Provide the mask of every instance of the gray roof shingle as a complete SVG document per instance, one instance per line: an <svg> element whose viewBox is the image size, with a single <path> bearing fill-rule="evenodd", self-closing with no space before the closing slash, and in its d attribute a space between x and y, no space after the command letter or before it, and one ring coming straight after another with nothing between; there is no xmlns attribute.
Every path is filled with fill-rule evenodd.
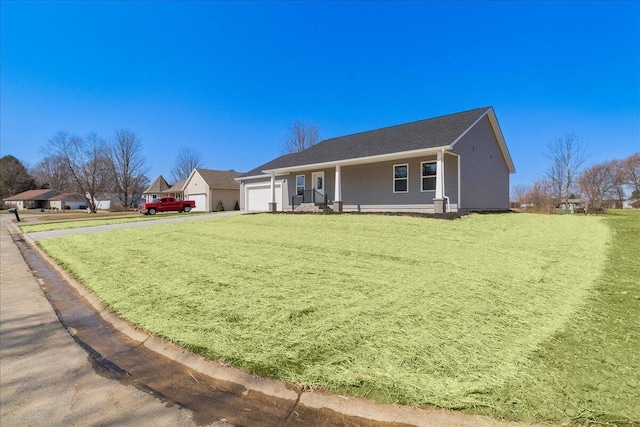
<svg viewBox="0 0 640 427"><path fill-rule="evenodd" d="M242 177L262 175L264 170L276 169L343 160L351 159L445 146L453 142L485 113L490 107L485 107L466 111L413 122L378 129L325 140L301 152L284 155L262 165L246 173Z"/></svg>

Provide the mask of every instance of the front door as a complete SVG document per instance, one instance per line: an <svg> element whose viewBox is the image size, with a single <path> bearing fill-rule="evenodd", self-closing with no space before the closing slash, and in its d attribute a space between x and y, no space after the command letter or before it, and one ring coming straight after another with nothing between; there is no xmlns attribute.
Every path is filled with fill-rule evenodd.
<svg viewBox="0 0 640 427"><path fill-rule="evenodd" d="M312 187L318 194L314 194L314 201L320 202L324 200L317 200L319 194L321 197L323 199L325 194L324 183L324 171L320 172L312 172Z"/></svg>

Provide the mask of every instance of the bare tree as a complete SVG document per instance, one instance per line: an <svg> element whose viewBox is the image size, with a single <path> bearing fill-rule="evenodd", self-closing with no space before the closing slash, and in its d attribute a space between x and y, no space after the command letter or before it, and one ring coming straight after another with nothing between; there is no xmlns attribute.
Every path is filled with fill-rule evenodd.
<svg viewBox="0 0 640 427"><path fill-rule="evenodd" d="M115 191L122 207L133 207L137 199L142 193L141 182L147 182L146 174L148 173L149 169L146 165L145 159L142 154L142 146L141 141L134 131L126 129L120 129L115 132L115 135L108 148L109 162L111 177Z"/></svg>
<svg viewBox="0 0 640 427"><path fill-rule="evenodd" d="M613 173L611 183L610 194L616 201L616 208L622 208L624 201L626 197L626 181L625 172L622 166L623 162L619 160L614 160L610 162Z"/></svg>
<svg viewBox="0 0 640 427"><path fill-rule="evenodd" d="M578 179L581 190L587 199L591 207L598 208L602 207L603 201L610 193L615 172L612 162L606 162L594 165L584 170Z"/></svg>
<svg viewBox="0 0 640 427"><path fill-rule="evenodd" d="M96 212L96 206L95 197L107 187L110 173L109 160L105 141L96 134L92 133L83 138L70 134L65 131L60 131L50 139L47 149L50 155L60 157L64 162L75 184L76 190L84 196L91 212Z"/></svg>
<svg viewBox="0 0 640 427"><path fill-rule="evenodd" d="M554 202L552 194L552 185L547 180L542 179L535 182L532 186L528 187L528 190L523 197L523 202L527 210L532 210L540 212L553 210Z"/></svg>
<svg viewBox="0 0 640 427"><path fill-rule="evenodd" d="M525 196L529 190L529 187L525 185L514 185L511 191L512 195L511 198L513 203L514 202L520 204L524 203L524 200Z"/></svg>
<svg viewBox="0 0 640 427"><path fill-rule="evenodd" d="M63 158L58 155L51 155L45 157L32 168L31 174L36 180L39 186L55 189L65 192L74 190L74 186L72 180L69 170Z"/></svg>
<svg viewBox="0 0 640 427"><path fill-rule="evenodd" d="M621 166L624 175L625 183L631 187L634 194L640 195L640 152L636 152L631 155L625 159L621 161Z"/></svg>
<svg viewBox="0 0 640 427"><path fill-rule="evenodd" d="M21 161L12 155L5 155L0 160L0 203L2 198L9 197L27 190L36 188L35 181Z"/></svg>
<svg viewBox="0 0 640 427"><path fill-rule="evenodd" d="M201 168L203 165L202 156L200 152L190 148L182 148L179 152L171 169L171 176L174 184L179 181L187 179L191 173L195 168Z"/></svg>
<svg viewBox="0 0 640 427"><path fill-rule="evenodd" d="M294 153L302 151L316 144L320 139L320 133L318 127L312 123L305 123L298 119L291 124L283 141L283 151L286 153Z"/></svg>
<svg viewBox="0 0 640 427"><path fill-rule="evenodd" d="M552 186L553 195L558 201L563 199L567 204L572 190L583 166L590 156L588 149L585 143L574 134L570 133L566 134L549 143L544 154L552 163L547 170L546 175Z"/></svg>

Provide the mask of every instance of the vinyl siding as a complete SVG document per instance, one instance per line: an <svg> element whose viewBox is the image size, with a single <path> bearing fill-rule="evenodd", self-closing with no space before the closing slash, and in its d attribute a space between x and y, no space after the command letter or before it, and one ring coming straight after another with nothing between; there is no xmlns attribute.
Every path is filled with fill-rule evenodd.
<svg viewBox="0 0 640 427"><path fill-rule="evenodd" d="M205 211L211 212L216 210L218 203L221 199L225 210L233 210L236 201L240 201L240 190L232 189L211 189L201 175L195 172L185 187L184 192L184 200L190 200L190 195L201 194L206 194L206 202Z"/></svg>
<svg viewBox="0 0 640 427"><path fill-rule="evenodd" d="M408 211L433 212L433 199L435 191L421 191L421 163L427 161L436 161L436 155L351 166L345 166L341 167L342 185L342 197L345 211ZM287 175L277 176L276 180L285 180L285 187L287 194L283 194L284 210L291 209L291 195L296 194L296 176L305 175L305 190L311 190L313 185L312 178L313 172L324 171L325 191L329 204L335 200L335 167L310 171L293 172ZM458 195L458 159L455 155L445 154L445 195L449 197L451 211L457 211ZM393 166L399 164L408 164L409 168L408 177L408 193L393 193ZM256 179L243 181L247 183L262 182L266 184L270 182L269 178ZM241 201L244 201L244 187L243 185Z"/></svg>
<svg viewBox="0 0 640 427"><path fill-rule="evenodd" d="M315 172L324 172L324 189L329 203L333 201L335 197L335 168L330 168L328 169L321 169L310 171L303 171L290 174L279 178L285 178L287 182L286 188L288 193L285 202L286 205L290 210L291 206L291 196L296 195L296 177L299 175L305 175L305 190L309 190L313 189L312 174ZM344 186L344 178L343 180L343 188Z"/></svg>
<svg viewBox="0 0 640 427"><path fill-rule="evenodd" d="M461 209L466 211L471 210L509 210L509 172L492 129L488 118L484 117L466 134L456 143L451 151L460 155L460 163Z"/></svg>
<svg viewBox="0 0 640 427"><path fill-rule="evenodd" d="M444 195L448 197L450 205L452 210L457 210L458 204L458 157L450 154L445 154L444 158L445 166L445 191Z"/></svg>
<svg viewBox="0 0 640 427"><path fill-rule="evenodd" d="M209 187L199 173L194 173L190 180L185 187L183 192L184 194L184 200L191 200L190 195L195 194L205 194L207 199L206 202L207 206L205 208L206 213L211 211L211 200Z"/></svg>
<svg viewBox="0 0 640 427"><path fill-rule="evenodd" d="M214 189L211 191L212 211L217 211L218 202L221 200L225 211L233 210L235 206L237 200L239 203L240 194L240 190L230 189Z"/></svg>

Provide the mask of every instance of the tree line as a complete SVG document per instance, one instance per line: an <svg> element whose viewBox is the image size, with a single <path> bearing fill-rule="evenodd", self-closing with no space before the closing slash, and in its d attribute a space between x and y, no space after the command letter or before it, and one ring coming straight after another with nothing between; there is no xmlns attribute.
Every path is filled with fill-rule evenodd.
<svg viewBox="0 0 640 427"><path fill-rule="evenodd" d="M127 129L118 129L111 137L106 139L93 132L83 137L63 130L58 132L48 141L43 150L45 157L29 170L19 159L9 154L0 159L0 195L3 199L30 189L54 189L64 192L78 193L84 197L91 212L96 212L96 197L105 193L116 199L116 204L125 209L135 207L138 200L150 183L148 175L150 169L143 154L143 147L141 139L134 131ZM171 169L172 178L177 182L187 178L193 168L202 167L202 156L198 151L188 148L181 148Z"/></svg>
<svg viewBox="0 0 640 427"><path fill-rule="evenodd" d="M115 196L121 209L134 208L137 201L150 183L148 175L150 170L144 157L141 139L134 131L127 129L118 129L111 137L106 139L93 132L83 137L63 130L56 133L44 147L45 158L29 169L17 158L11 155L7 155L0 159L0 200L31 189L55 189L60 191L77 193L85 197L87 205L92 212L96 211L96 196L106 194ZM283 153L295 153L308 148L320 141L320 132L315 124L296 120L290 124L283 141ZM194 168L203 168L203 157L200 151L187 147L181 147L178 152L170 170L170 177L174 184L187 179Z"/></svg>
<svg viewBox="0 0 640 427"><path fill-rule="evenodd" d="M531 185L517 185L512 188L512 201L524 208L537 211L551 211L563 203L568 206L569 199L582 198L590 211L610 207L622 208L624 201L630 198L636 200L640 199L640 152L634 153L623 159L614 159L592 164L588 163L591 156L588 145L574 134L567 133L548 144L544 152L549 163L542 176Z"/></svg>

